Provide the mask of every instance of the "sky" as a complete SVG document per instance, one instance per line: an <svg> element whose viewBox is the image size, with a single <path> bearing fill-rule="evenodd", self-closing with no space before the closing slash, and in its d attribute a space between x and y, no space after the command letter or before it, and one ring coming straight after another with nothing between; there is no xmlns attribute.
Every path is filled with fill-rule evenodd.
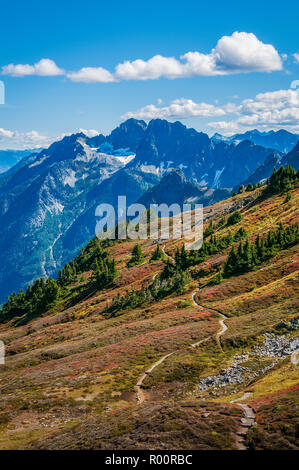
<svg viewBox="0 0 299 470"><path fill-rule="evenodd" d="M161 118L180 122L212 135L215 131L227 135L256 128L262 131L283 129L299 133L299 62L298 26L299 1L289 0L285 3L253 0L249 2L232 1L220 2L152 0L148 2L115 0L110 2L94 1L16 1L2 4L0 36L0 77L5 89L5 104L0 104L0 149L16 149L44 147L64 135L82 129L91 136L98 132L106 134L128 117L147 120Z"/></svg>

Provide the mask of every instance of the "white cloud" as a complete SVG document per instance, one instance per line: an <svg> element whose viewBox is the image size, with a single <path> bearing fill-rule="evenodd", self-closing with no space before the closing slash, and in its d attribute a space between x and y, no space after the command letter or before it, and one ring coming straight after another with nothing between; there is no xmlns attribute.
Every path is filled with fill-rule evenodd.
<svg viewBox="0 0 299 470"><path fill-rule="evenodd" d="M228 103L224 105L217 105L200 102L197 103L190 99L181 98L172 101L169 106L158 106L154 104L150 104L135 111L128 112L121 117L124 119L132 118L149 120L157 118L166 119L180 119L197 117L206 118L219 116L224 117L225 115L225 120L208 122L208 126L213 129L226 134L230 134L239 131L250 129L254 127L264 130L283 128L293 132L299 132L299 93L292 89L289 89L257 94L255 98L245 99L238 104L234 103Z"/></svg>
<svg viewBox="0 0 299 470"><path fill-rule="evenodd" d="M12 138L13 136L13 132L8 130L6 130L2 128L0 128L0 141L2 137L3 138Z"/></svg>
<svg viewBox="0 0 299 470"><path fill-rule="evenodd" d="M88 129L88 130L80 128L79 127L79 132L83 133L84 134L88 137L94 137L100 134L99 131L92 129Z"/></svg>
<svg viewBox="0 0 299 470"><path fill-rule="evenodd" d="M31 149L43 147L48 147L55 139L55 138L39 134L38 132L34 130L27 132L23 132L7 130L0 128L0 149Z"/></svg>
<svg viewBox="0 0 299 470"><path fill-rule="evenodd" d="M232 36L224 36L219 40L215 49L213 50L211 55L214 56L217 69L220 70L239 72L250 72L255 71L266 72L278 70L282 70L282 62L280 56L272 44L265 44L258 39L253 33L239 32L234 32Z"/></svg>
<svg viewBox="0 0 299 470"><path fill-rule="evenodd" d="M207 125L216 132L220 132L225 135L230 135L235 133L240 130L240 129L236 123L237 122L231 121L220 121L216 122L211 122Z"/></svg>
<svg viewBox="0 0 299 470"><path fill-rule="evenodd" d="M179 58L162 56L158 54L147 60L139 59L132 61L127 60L117 65L113 73L103 67L84 67L77 71L71 71L67 73L63 70L58 68L54 61L44 58L34 65L24 64L10 64L2 67L2 74L18 77L29 75L50 76L66 74L69 79L75 82L94 83L105 83L126 80L154 80L162 77L172 79L184 77L225 75L238 73L261 72L269 72L282 70L284 55L280 56L273 45L263 43L252 33L235 31L231 36L224 36L219 39L215 47L207 54L197 51L188 51ZM295 59L298 54L294 54Z"/></svg>
<svg viewBox="0 0 299 470"><path fill-rule="evenodd" d="M251 129L254 127L261 130L280 129L285 129L297 133L299 132L299 93L291 89L286 90L281 90L257 94L254 99L248 99L244 100L236 107L235 112L237 118L231 121L226 121L210 122L208 125L210 128L229 133Z"/></svg>
<svg viewBox="0 0 299 470"><path fill-rule="evenodd" d="M161 77L174 78L180 77L184 75L182 63L173 57L164 57L160 55L157 55L146 61L139 59L132 62L128 61L117 65L115 71L115 75L118 80L140 80L157 79Z"/></svg>
<svg viewBox="0 0 299 470"><path fill-rule="evenodd" d="M261 72L270 72L282 69L282 62L281 58L273 45L261 42L253 33L239 32L235 32L230 36L223 36L217 43L216 47L207 55L197 51L193 52L188 52L181 56L179 60L173 57L164 57L158 54L147 61L140 59L131 62L127 61L116 66L115 73L116 80L139 80L156 79L163 77L172 79L182 77L224 75L236 73Z"/></svg>
<svg viewBox="0 0 299 470"><path fill-rule="evenodd" d="M57 66L53 60L49 59L42 59L34 65L24 64L16 64L18 65L10 64L2 67L2 75L10 75L16 77L21 77L30 75L49 76L63 75L65 72Z"/></svg>
<svg viewBox="0 0 299 470"><path fill-rule="evenodd" d="M174 118L181 119L189 117L208 117L223 116L227 112L223 109L214 105L201 102L203 103L196 103L190 99L179 99L173 100L169 106L161 107L151 104L140 109L134 112L129 112L122 116L123 119L128 119L133 117L137 119L143 119L147 120L156 118L167 119L172 119Z"/></svg>
<svg viewBox="0 0 299 470"><path fill-rule="evenodd" d="M101 67L96 68L92 67L85 67L76 72L71 72L66 75L71 80L75 82L94 83L101 83L114 82L115 80L112 74L107 70Z"/></svg>
<svg viewBox="0 0 299 470"><path fill-rule="evenodd" d="M298 64L299 64L299 53L295 53L293 54L294 60L294 62Z"/></svg>

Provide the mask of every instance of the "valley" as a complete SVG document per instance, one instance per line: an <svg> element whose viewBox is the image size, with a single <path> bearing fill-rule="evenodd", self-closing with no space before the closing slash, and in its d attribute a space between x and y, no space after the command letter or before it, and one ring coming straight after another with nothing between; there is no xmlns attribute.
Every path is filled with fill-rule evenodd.
<svg viewBox="0 0 299 470"><path fill-rule="evenodd" d="M236 274L225 275L225 266L233 245L238 251L240 228L247 233L242 243L255 242L258 235L263 240L285 227L295 227L298 222L298 183L287 194L280 192L263 196L264 186L242 193L204 208L205 243L211 252L207 255L189 253L184 274L176 290L167 290L160 277L168 263L179 266L183 259L183 240L167 240L160 243L161 253L157 259L152 259L157 246L154 240L138 240L144 258L134 264L129 264L136 241L126 240L111 242L98 252L100 241L96 239L83 250L75 264L77 272L60 287L60 294L44 313L13 318L0 324L0 337L6 344L6 364L0 368L0 449L198 449L202 450L247 449L297 449L296 426L298 403L298 366L297 362L298 334L298 241L277 248L262 261ZM117 273L111 283L95 285L95 256L107 256L115 260ZM233 224L229 225L229 217L238 212L242 214ZM177 274L171 274L175 283Z"/></svg>

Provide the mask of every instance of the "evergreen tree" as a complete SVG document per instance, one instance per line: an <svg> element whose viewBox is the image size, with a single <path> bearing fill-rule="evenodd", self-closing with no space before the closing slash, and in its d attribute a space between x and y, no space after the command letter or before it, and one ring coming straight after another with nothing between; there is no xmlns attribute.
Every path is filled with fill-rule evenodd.
<svg viewBox="0 0 299 470"><path fill-rule="evenodd" d="M133 247L132 252L132 256L130 260L128 261L127 266L129 267L140 264L144 261L144 256L142 252L142 250L139 244L137 244Z"/></svg>
<svg viewBox="0 0 299 470"><path fill-rule="evenodd" d="M237 224L238 223L242 220L243 216L242 215L239 211L235 211L231 216L229 216L227 223L228 226Z"/></svg>
<svg viewBox="0 0 299 470"><path fill-rule="evenodd" d="M159 244L157 244L157 246L151 258L151 261L159 260L163 258L163 253L162 249L161 249Z"/></svg>
<svg viewBox="0 0 299 470"><path fill-rule="evenodd" d="M281 166L278 170L274 168L273 172L268 182L266 187L263 192L264 195L270 195L278 193L285 193L291 190L298 182L299 172L294 169L289 165L285 167Z"/></svg>

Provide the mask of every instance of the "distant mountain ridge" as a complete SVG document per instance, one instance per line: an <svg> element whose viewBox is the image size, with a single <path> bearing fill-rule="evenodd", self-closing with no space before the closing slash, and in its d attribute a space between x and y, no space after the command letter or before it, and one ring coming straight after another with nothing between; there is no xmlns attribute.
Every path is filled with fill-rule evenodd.
<svg viewBox="0 0 299 470"><path fill-rule="evenodd" d="M32 154L36 155L38 153L42 150L40 149L29 149L27 150L0 150L0 177L6 172L16 165L22 166L22 160L24 160L24 164L25 164L25 160L24 159Z"/></svg>
<svg viewBox="0 0 299 470"><path fill-rule="evenodd" d="M25 286L34 279L41 276L56 275L59 268L70 259L94 236L96 223L95 210L98 204L105 203L116 205L118 195L127 195L127 205L136 202L145 193L161 183L153 192L162 194L168 180L167 174L175 169L184 173L180 186L173 185L171 198L185 200L190 194L205 205L227 197L230 188L243 181L265 162L269 155L282 156L279 152L255 144L247 140L236 145L223 142L216 144L205 134L188 128L179 122L172 123L158 119L147 123L130 118L106 136L101 134L94 137L88 137L82 133L67 136L28 160L24 166L13 168L0 179L0 224L2 228L0 234L0 300L13 290Z"/></svg>
<svg viewBox="0 0 299 470"><path fill-rule="evenodd" d="M246 185L249 183L255 184L268 178L269 178L274 168L278 168L282 165L284 166L289 165L295 169L299 171L299 141L294 149L284 156L275 154L270 154L262 165L256 169L254 173L242 183Z"/></svg>
<svg viewBox="0 0 299 470"><path fill-rule="evenodd" d="M236 134L230 137L226 137L221 135L217 133L213 135L212 139L216 144L222 141L228 143L236 143L241 141L248 140L252 142L257 145L260 145L267 148L271 148L283 153L287 153L293 149L299 140L299 136L282 129L277 131L272 130L267 132L261 132L256 129L249 131L242 134Z"/></svg>

